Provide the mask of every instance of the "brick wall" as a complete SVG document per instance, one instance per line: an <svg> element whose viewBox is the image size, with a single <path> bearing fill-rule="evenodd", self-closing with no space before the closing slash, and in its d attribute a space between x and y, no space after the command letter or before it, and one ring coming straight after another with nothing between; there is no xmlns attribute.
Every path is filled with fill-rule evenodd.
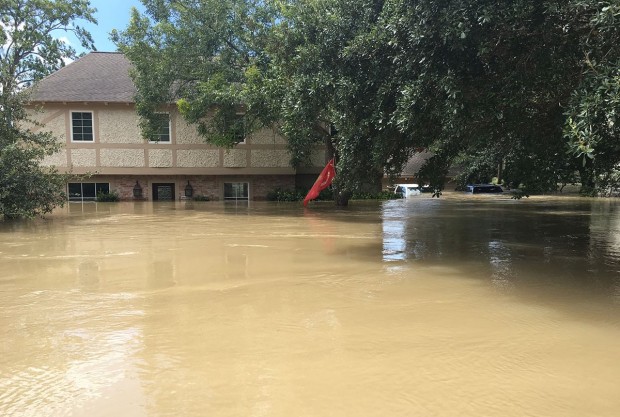
<svg viewBox="0 0 620 417"><path fill-rule="evenodd" d="M180 199L183 195L188 180L193 189L193 196L206 196L212 201L217 201L223 199L224 182L248 182L250 186L250 199L255 200L265 200L269 192L276 189L291 190L295 189L295 175L266 175L244 176L137 176L133 175L99 176L95 175L82 182L106 182L110 184L110 190L118 193L121 200L133 200L133 189L137 181L142 189L142 200L152 200L152 183L175 183L175 199Z"/></svg>
<svg viewBox="0 0 620 417"><path fill-rule="evenodd" d="M295 189L295 175L288 175L286 176L260 176L252 177L251 186L251 197L255 200L265 200L268 193L276 189L291 190Z"/></svg>

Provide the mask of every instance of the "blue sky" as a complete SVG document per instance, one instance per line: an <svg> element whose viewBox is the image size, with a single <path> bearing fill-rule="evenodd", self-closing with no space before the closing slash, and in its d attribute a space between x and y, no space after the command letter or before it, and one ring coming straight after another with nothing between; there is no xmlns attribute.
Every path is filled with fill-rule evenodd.
<svg viewBox="0 0 620 417"><path fill-rule="evenodd" d="M84 27L90 32L93 37L96 49L99 51L108 52L115 51L116 47L109 39L109 33L114 29L122 30L126 28L129 22L132 7L136 7L140 11L144 12L144 8L139 0L90 0L91 6L97 9L95 16L99 25L95 25L81 21L75 23ZM78 41L72 35L68 36L69 41L78 53L85 52L89 52L82 48Z"/></svg>

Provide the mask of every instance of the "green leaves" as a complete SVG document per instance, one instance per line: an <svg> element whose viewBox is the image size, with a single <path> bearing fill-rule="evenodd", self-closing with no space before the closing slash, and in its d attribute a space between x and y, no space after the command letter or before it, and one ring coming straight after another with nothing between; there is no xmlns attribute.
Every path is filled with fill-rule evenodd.
<svg viewBox="0 0 620 417"><path fill-rule="evenodd" d="M194 124L207 141L220 146L234 146L238 140L240 128L234 120L237 113L246 113L244 129L254 126L254 120L266 121L264 115L270 113L258 99L257 92L266 87L261 80L266 58L264 54L265 34L273 19L270 7L263 2L256 0L234 1L206 0L198 3L190 0L146 0L147 16L142 16L135 10L128 29L113 34L113 39L130 60L136 70L131 74L138 89L137 110L142 119L143 134L148 139L152 133L149 121L160 107L178 102L180 112L187 121Z"/></svg>
<svg viewBox="0 0 620 417"><path fill-rule="evenodd" d="M94 17L95 9L91 8L87 0L9 0L0 2L0 113L0 191L0 212L5 218L28 217L49 213L55 206L63 204L65 200L64 189L65 177L52 168L41 167L41 163L46 156L58 151L58 142L48 133L33 133L23 126L38 124L29 118L25 107L30 90L25 89L43 77L65 65L65 61L76 58L75 50L57 38L59 30L73 32L85 48L93 48L91 35L77 24L81 20L97 23Z"/></svg>
<svg viewBox="0 0 620 417"><path fill-rule="evenodd" d="M237 113L244 112L244 129L277 124L288 139L294 166L306 164L315 146L322 142L338 161L337 188L354 191L364 182L399 172L416 149L429 149L435 153L420 174L438 190L442 189L447 171L458 160L465 181L486 180L498 176L531 192L554 190L567 181L575 181L575 172L596 182L620 162L617 115L620 110L620 35L618 21L620 6L616 1L574 0L559 2L554 0L497 2L493 0L451 0L439 3L435 0L364 0L234 1L146 0L149 18L136 14L127 30L115 36L117 43L135 65L139 112L147 121L160 105L175 102L186 120L195 124L208 141L223 146L234 146Z"/></svg>

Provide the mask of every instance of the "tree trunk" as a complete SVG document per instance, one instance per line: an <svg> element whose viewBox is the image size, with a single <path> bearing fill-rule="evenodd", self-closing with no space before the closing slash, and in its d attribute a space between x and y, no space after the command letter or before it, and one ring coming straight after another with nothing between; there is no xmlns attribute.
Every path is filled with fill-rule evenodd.
<svg viewBox="0 0 620 417"><path fill-rule="evenodd" d="M588 195L592 195L595 189L595 179L593 170L591 166L592 165L590 161L587 161L586 165L579 168L580 179L581 183L581 188L580 193Z"/></svg>
<svg viewBox="0 0 620 417"><path fill-rule="evenodd" d="M336 205L336 206L343 207L347 207L350 199L351 197L351 192L347 191L342 191L337 188L334 188L334 201Z"/></svg>

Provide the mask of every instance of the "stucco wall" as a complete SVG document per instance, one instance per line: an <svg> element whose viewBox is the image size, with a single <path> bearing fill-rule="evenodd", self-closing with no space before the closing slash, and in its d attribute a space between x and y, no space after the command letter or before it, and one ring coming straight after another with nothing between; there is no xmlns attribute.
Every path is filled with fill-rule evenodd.
<svg viewBox="0 0 620 417"><path fill-rule="evenodd" d="M47 156L41 161L41 166L48 166L67 167L68 164L66 152L63 151Z"/></svg>
<svg viewBox="0 0 620 417"><path fill-rule="evenodd" d="M96 149L71 149L71 157L72 165L76 166L85 167L92 167L96 166Z"/></svg>
<svg viewBox="0 0 620 417"><path fill-rule="evenodd" d="M177 167L215 167L219 166L219 159L220 151L216 149L215 150L205 149L196 149L192 150L177 150Z"/></svg>
<svg viewBox="0 0 620 417"><path fill-rule="evenodd" d="M286 150L272 150L267 149L263 150L251 150L251 167L288 167L290 162L291 156L290 152Z"/></svg>
<svg viewBox="0 0 620 417"><path fill-rule="evenodd" d="M255 145L258 144L264 145L271 144L282 145L287 143L286 139L280 135L273 129L264 128L250 134L248 138L248 143Z"/></svg>
<svg viewBox="0 0 620 417"><path fill-rule="evenodd" d="M103 170L106 173L137 175L151 173L150 168L170 168L169 174L195 175L207 167L209 173L217 175L252 173L250 175L262 175L281 174L283 169L290 169L290 153L286 148L286 140L271 129L262 129L249 135L245 144L241 144L231 149L223 149L207 144L197 133L194 125L188 125L175 109L171 110L171 143L153 144L143 139L138 125L139 119L133 106L119 103L46 103L44 112L36 112L32 107L31 116L45 126L32 126L33 131L50 131L65 146L64 150L45 159L42 165L54 165L60 167L73 166L80 172ZM71 111L87 111L93 113L95 140L91 142L72 142L70 137ZM325 151L317 149L312 155L312 167L324 167ZM142 170L131 170L138 167Z"/></svg>
<svg viewBox="0 0 620 417"><path fill-rule="evenodd" d="M101 149L100 154L101 166L108 167L145 167L145 157L143 149Z"/></svg>
<svg viewBox="0 0 620 417"><path fill-rule="evenodd" d="M188 125L187 123L180 114L176 114L175 120L176 138L176 144L204 144L205 142L204 138L200 136L196 130L196 125Z"/></svg>
<svg viewBox="0 0 620 417"><path fill-rule="evenodd" d="M148 153L149 157L149 167L173 167L173 158L171 150L159 149L150 149Z"/></svg>
<svg viewBox="0 0 620 417"><path fill-rule="evenodd" d="M25 127L34 132L51 132L54 137L58 139L59 142L66 142L66 133L65 112L61 109L52 108L48 109L44 109L43 111L32 109L28 111L29 117L34 121L44 125L26 124Z"/></svg>
<svg viewBox="0 0 620 417"><path fill-rule="evenodd" d="M35 133L46 132L51 132L52 136L63 146L66 142L66 133L65 112L61 109L55 108L39 109L28 109L28 116L34 121L43 125L39 125L34 123L26 123L23 127ZM42 166L49 166L68 167L68 160L66 151L62 147L60 151L52 155L45 156L41 163Z"/></svg>
<svg viewBox="0 0 620 417"><path fill-rule="evenodd" d="M224 167L247 167L247 150L243 149L230 149L225 151L224 152L224 158L223 163Z"/></svg>
<svg viewBox="0 0 620 417"><path fill-rule="evenodd" d="M138 123L139 119L133 108L121 109L101 109L97 112L99 125L99 142L104 143L123 143L128 144L130 143L139 144L144 142Z"/></svg>

